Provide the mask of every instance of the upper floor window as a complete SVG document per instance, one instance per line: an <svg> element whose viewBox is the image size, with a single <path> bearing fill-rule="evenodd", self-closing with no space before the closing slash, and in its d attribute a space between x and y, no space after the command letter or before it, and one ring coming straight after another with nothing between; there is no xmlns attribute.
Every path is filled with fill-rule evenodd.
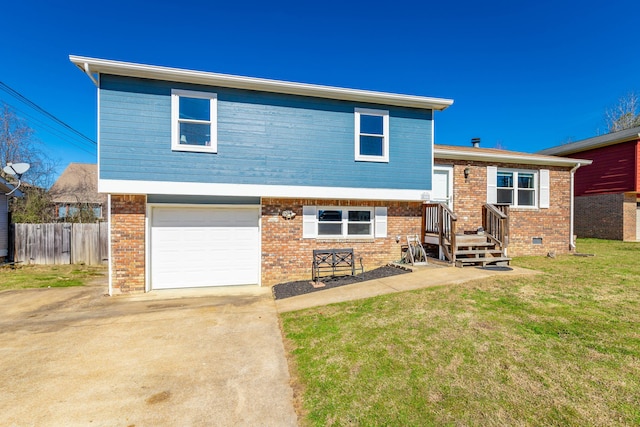
<svg viewBox="0 0 640 427"><path fill-rule="evenodd" d="M172 149L178 151L217 152L217 97L215 93L180 90L174 89L172 93Z"/></svg>
<svg viewBox="0 0 640 427"><path fill-rule="evenodd" d="M385 110L378 110L355 108L355 160L360 161L385 162L389 162L389 112Z"/></svg>
<svg viewBox="0 0 640 427"><path fill-rule="evenodd" d="M507 204L520 207L536 207L536 173L532 171L505 171L499 170L497 173L497 203L502 204Z"/></svg>

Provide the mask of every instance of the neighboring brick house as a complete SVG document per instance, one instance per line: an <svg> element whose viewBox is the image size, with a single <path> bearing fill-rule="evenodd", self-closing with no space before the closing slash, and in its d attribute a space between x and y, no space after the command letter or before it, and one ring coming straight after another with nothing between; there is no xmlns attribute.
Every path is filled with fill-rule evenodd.
<svg viewBox="0 0 640 427"><path fill-rule="evenodd" d="M49 191L52 201L55 204L56 216L61 221L67 221L75 217L81 217L101 220L104 219L103 211L106 207L107 195L98 193L97 188L97 164L74 163L70 163L56 181Z"/></svg>
<svg viewBox="0 0 640 427"><path fill-rule="evenodd" d="M268 286L284 281L311 277L312 249L353 248L369 270L399 258L402 244L396 241L397 235L419 234L422 224L422 203L430 198L432 184L434 111L445 110L453 100L348 89L244 77L72 56L71 60L98 85L98 190L109 195L110 259L109 294L150 291L155 289L249 284Z"/></svg>
<svg viewBox="0 0 640 427"><path fill-rule="evenodd" d="M575 177L575 231L578 236L628 241L640 241L640 127L621 131L557 146L540 151L541 154L577 157L593 160L592 165L587 168L578 170Z"/></svg>
<svg viewBox="0 0 640 427"><path fill-rule="evenodd" d="M535 255L545 255L549 253L568 253L573 247L572 230L572 176L577 167L591 163L585 160L482 148L478 146L470 147L436 145L434 151L434 181L433 200L446 202L457 216L458 233L474 233L482 224L482 207L486 204L509 204L509 233L508 256Z"/></svg>

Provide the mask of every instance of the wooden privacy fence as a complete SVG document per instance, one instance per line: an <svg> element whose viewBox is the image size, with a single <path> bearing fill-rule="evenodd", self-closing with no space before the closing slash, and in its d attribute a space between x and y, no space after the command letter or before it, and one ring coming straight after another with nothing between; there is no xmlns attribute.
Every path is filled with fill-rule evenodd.
<svg viewBox="0 0 640 427"><path fill-rule="evenodd" d="M14 238L14 261L26 264L79 264L96 265L108 261L108 230L106 221L98 223L58 223L36 224L13 224Z"/></svg>

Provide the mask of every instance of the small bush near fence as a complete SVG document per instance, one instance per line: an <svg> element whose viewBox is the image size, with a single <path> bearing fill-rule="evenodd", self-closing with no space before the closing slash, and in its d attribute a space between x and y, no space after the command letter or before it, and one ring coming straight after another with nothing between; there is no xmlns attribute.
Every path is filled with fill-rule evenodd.
<svg viewBox="0 0 640 427"><path fill-rule="evenodd" d="M23 264L78 264L97 265L106 262L108 258L108 230L106 221L96 223L58 223L36 224L13 224L14 261Z"/></svg>

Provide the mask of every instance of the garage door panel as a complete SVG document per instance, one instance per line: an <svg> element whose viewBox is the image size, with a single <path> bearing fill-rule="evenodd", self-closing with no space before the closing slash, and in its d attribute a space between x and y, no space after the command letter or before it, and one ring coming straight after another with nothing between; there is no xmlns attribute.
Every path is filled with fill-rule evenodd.
<svg viewBox="0 0 640 427"><path fill-rule="evenodd" d="M151 283L153 289L249 284L257 284L259 280L260 260L259 208L247 209L174 207L168 208L153 208L151 235Z"/></svg>

